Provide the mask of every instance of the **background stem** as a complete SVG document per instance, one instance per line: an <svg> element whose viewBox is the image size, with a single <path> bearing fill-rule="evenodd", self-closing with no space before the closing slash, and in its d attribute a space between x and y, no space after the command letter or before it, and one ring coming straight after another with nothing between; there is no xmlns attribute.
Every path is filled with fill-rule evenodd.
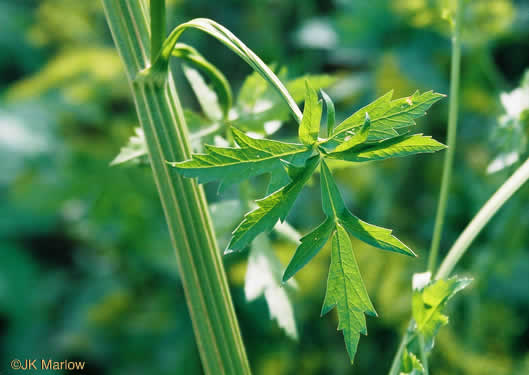
<svg viewBox="0 0 529 375"><path fill-rule="evenodd" d="M407 337L408 333L406 332L401 341L399 345L399 347L393 359L391 367L389 373L389 375L399 375L401 362L402 354L403 353L407 343Z"/></svg>
<svg viewBox="0 0 529 375"><path fill-rule="evenodd" d="M425 349L425 345L424 338L422 334L418 334L418 338L420 351L420 356L421 360L424 370L424 375L429 375L428 354Z"/></svg>
<svg viewBox="0 0 529 375"><path fill-rule="evenodd" d="M450 185L456 145L457 124L458 116L459 87L460 75L461 45L461 33L462 0L457 0L456 5L452 36L452 46L451 69L450 88L449 109L447 139L448 148L445 155L441 187L434 227L434 231L431 246L428 262L428 270L433 273L435 269L440 245Z"/></svg>
<svg viewBox="0 0 529 375"><path fill-rule="evenodd" d="M466 251L472 242L494 215L503 205L529 178L529 158L516 171L494 194L479 211L455 242L442 263L434 279L439 279L448 277L457 263Z"/></svg>
<svg viewBox="0 0 529 375"><path fill-rule="evenodd" d="M203 367L206 374L251 374L235 314L224 270L203 191L194 180L182 178L167 166L166 160L187 160L190 155L187 130L181 106L170 73L163 85L147 79L136 80L137 74L149 65L149 31L145 1L115 0L103 0L105 12L115 43L126 69L140 123L144 131L155 182L158 189L176 256L179 273L184 290Z"/></svg>

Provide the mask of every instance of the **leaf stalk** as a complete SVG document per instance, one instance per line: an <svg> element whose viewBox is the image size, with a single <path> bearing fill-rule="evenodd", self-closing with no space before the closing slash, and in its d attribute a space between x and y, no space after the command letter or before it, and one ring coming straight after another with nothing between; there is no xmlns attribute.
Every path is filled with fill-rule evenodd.
<svg viewBox="0 0 529 375"><path fill-rule="evenodd" d="M510 198L529 178L529 159L527 159L515 172L492 196L479 211L455 242L444 259L434 279L441 279L449 276L458 262L474 240L484 227L496 213Z"/></svg>

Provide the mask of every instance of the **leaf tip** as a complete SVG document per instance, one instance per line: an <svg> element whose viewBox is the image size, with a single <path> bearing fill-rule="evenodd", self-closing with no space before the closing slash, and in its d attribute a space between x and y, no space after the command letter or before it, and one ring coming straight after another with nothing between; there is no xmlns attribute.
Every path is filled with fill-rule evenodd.
<svg viewBox="0 0 529 375"><path fill-rule="evenodd" d="M284 273L282 277L281 282L282 286L284 286L289 280L293 275L291 271L287 268Z"/></svg>

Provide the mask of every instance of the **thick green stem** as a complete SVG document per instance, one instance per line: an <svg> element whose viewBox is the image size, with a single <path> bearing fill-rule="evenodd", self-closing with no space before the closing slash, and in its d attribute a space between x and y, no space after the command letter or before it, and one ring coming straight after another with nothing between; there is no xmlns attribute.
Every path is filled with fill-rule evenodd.
<svg viewBox="0 0 529 375"><path fill-rule="evenodd" d="M460 76L461 44L461 20L463 11L462 6L462 0L457 0L456 4L455 15L453 26L452 41L451 75L450 88L449 110L447 140L448 149L445 155L440 195L437 209L433 235L428 263L428 270L433 273L435 269L440 245L451 179L456 145L457 124L458 116L459 86Z"/></svg>
<svg viewBox="0 0 529 375"><path fill-rule="evenodd" d="M184 160L190 157L190 147L182 109L171 77L168 73L166 81L162 84L145 79L137 80L138 73L149 66L149 31L145 1L129 0L103 0L106 15L115 43L126 69L139 119L145 134L151 165L167 222L172 243L176 253L177 264L191 317L196 339L205 374L251 374L235 314L219 250L216 241L203 190L193 180L182 178L167 166L166 160Z"/></svg>
<svg viewBox="0 0 529 375"><path fill-rule="evenodd" d="M529 158L516 171L494 194L485 204L476 215L458 238L448 253L441 265L434 279L440 279L448 277L457 263L480 232L495 214L512 195L529 179Z"/></svg>

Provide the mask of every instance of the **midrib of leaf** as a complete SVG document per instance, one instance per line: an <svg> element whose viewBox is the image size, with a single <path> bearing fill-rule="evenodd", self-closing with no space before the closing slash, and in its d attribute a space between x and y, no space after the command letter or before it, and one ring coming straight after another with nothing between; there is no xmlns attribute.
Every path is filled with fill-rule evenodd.
<svg viewBox="0 0 529 375"><path fill-rule="evenodd" d="M329 201L332 209L333 215L333 219L335 223L337 222L339 217L333 200L332 197L329 197ZM327 178L324 178L324 182L328 192L330 192L330 188L329 181ZM323 168L325 167L323 166L325 162L324 161L321 163L322 167ZM323 178L323 174L322 177L320 178Z"/></svg>
<svg viewBox="0 0 529 375"><path fill-rule="evenodd" d="M149 82L134 82L136 74L148 64L147 44L149 40L144 3L121 0L103 0L106 16L118 49L126 67L140 121L144 130L154 175L168 224L172 242L176 250L178 266L190 312L204 369L207 374L231 373L238 374L250 374L249 368L238 327L210 220L203 192L194 182L185 180L168 171L165 159L180 160L189 157L189 146L187 142L187 130L183 121L183 114L171 78L167 89Z"/></svg>

